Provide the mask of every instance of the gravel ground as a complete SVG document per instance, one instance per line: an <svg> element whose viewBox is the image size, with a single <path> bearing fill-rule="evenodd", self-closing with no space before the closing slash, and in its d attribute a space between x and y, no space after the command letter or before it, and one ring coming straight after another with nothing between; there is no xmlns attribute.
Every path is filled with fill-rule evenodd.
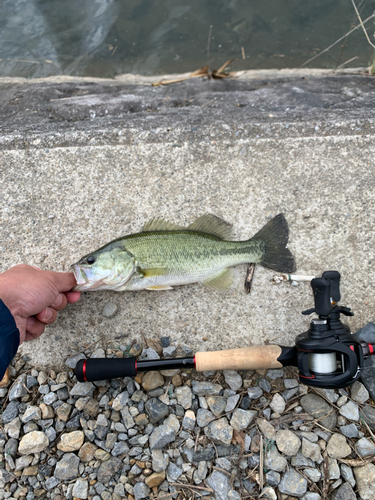
<svg viewBox="0 0 375 500"><path fill-rule="evenodd" d="M298 383L295 368L237 372L233 371L197 373L193 370L149 372L136 377L91 383L78 383L72 370L82 357L123 357L130 354L150 359L191 354L188 345L170 345L170 338L162 338L160 342L146 339L128 346L108 346L104 349L94 345L66 360L66 372L38 371L31 367L26 356L16 358L10 370L10 380L7 387L0 389L1 418L0 433L0 499L35 498L107 500L134 499L241 499L248 498L322 500L375 499L375 408L364 385L358 381L348 390L316 390Z"/></svg>

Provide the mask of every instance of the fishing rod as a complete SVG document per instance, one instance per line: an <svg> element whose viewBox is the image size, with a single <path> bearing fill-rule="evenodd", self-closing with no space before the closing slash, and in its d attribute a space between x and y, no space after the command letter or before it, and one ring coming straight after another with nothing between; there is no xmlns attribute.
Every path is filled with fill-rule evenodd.
<svg viewBox="0 0 375 500"><path fill-rule="evenodd" d="M134 376L138 373L153 370L182 369L193 368L200 372L212 370L250 370L276 368L287 366L294 366L298 368L300 382L310 386L326 388L340 388L349 386L359 378L363 367L364 360L375 353L375 344L360 341L350 332L350 328L341 322L340 316L354 316L350 308L339 306L340 296L340 274L336 271L325 271L320 278L313 278L310 282L314 297L314 308L302 312L303 315L318 314L310 321L310 328L296 337L295 346L265 345L210 352L197 352L194 357L173 358L154 360L138 360L134 357L118 359L96 358L81 360L76 364L75 375L80 382L101 380Z"/></svg>

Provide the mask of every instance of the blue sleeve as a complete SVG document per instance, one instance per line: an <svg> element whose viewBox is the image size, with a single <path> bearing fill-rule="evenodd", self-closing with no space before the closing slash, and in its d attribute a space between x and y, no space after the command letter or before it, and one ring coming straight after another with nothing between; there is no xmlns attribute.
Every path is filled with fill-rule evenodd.
<svg viewBox="0 0 375 500"><path fill-rule="evenodd" d="M7 368L11 362L17 351L20 340L20 335L14 319L10 311L0 299L0 381L3 377Z"/></svg>

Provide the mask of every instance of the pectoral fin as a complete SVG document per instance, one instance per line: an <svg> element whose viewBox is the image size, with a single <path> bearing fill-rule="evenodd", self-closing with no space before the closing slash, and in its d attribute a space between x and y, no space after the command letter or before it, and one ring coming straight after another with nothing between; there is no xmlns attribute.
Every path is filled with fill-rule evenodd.
<svg viewBox="0 0 375 500"><path fill-rule="evenodd" d="M210 278L203 282L204 285L211 289L219 291L226 290L230 289L237 278L238 274L237 270L232 268L228 268L216 275Z"/></svg>
<svg viewBox="0 0 375 500"><path fill-rule="evenodd" d="M139 269L139 272L142 274L143 278L148 278L162 276L168 274L168 269L164 268L151 268L147 269Z"/></svg>

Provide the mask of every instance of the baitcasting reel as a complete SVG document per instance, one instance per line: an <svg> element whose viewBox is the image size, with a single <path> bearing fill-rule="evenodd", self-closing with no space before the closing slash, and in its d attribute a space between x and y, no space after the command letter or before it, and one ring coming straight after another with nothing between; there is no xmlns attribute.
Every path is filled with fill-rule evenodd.
<svg viewBox="0 0 375 500"><path fill-rule="evenodd" d="M321 278L315 278L310 281L314 296L315 307L305 311L301 314L308 315L314 312L319 316L312 319L309 330L297 336L296 341L297 359L300 381L305 384L317 387L334 388L347 387L359 378L364 359L370 355L374 354L375 345L360 341L351 333L349 327L341 322L340 315L353 316L350 308L339 306L340 294L340 274L336 271L325 271Z"/></svg>

